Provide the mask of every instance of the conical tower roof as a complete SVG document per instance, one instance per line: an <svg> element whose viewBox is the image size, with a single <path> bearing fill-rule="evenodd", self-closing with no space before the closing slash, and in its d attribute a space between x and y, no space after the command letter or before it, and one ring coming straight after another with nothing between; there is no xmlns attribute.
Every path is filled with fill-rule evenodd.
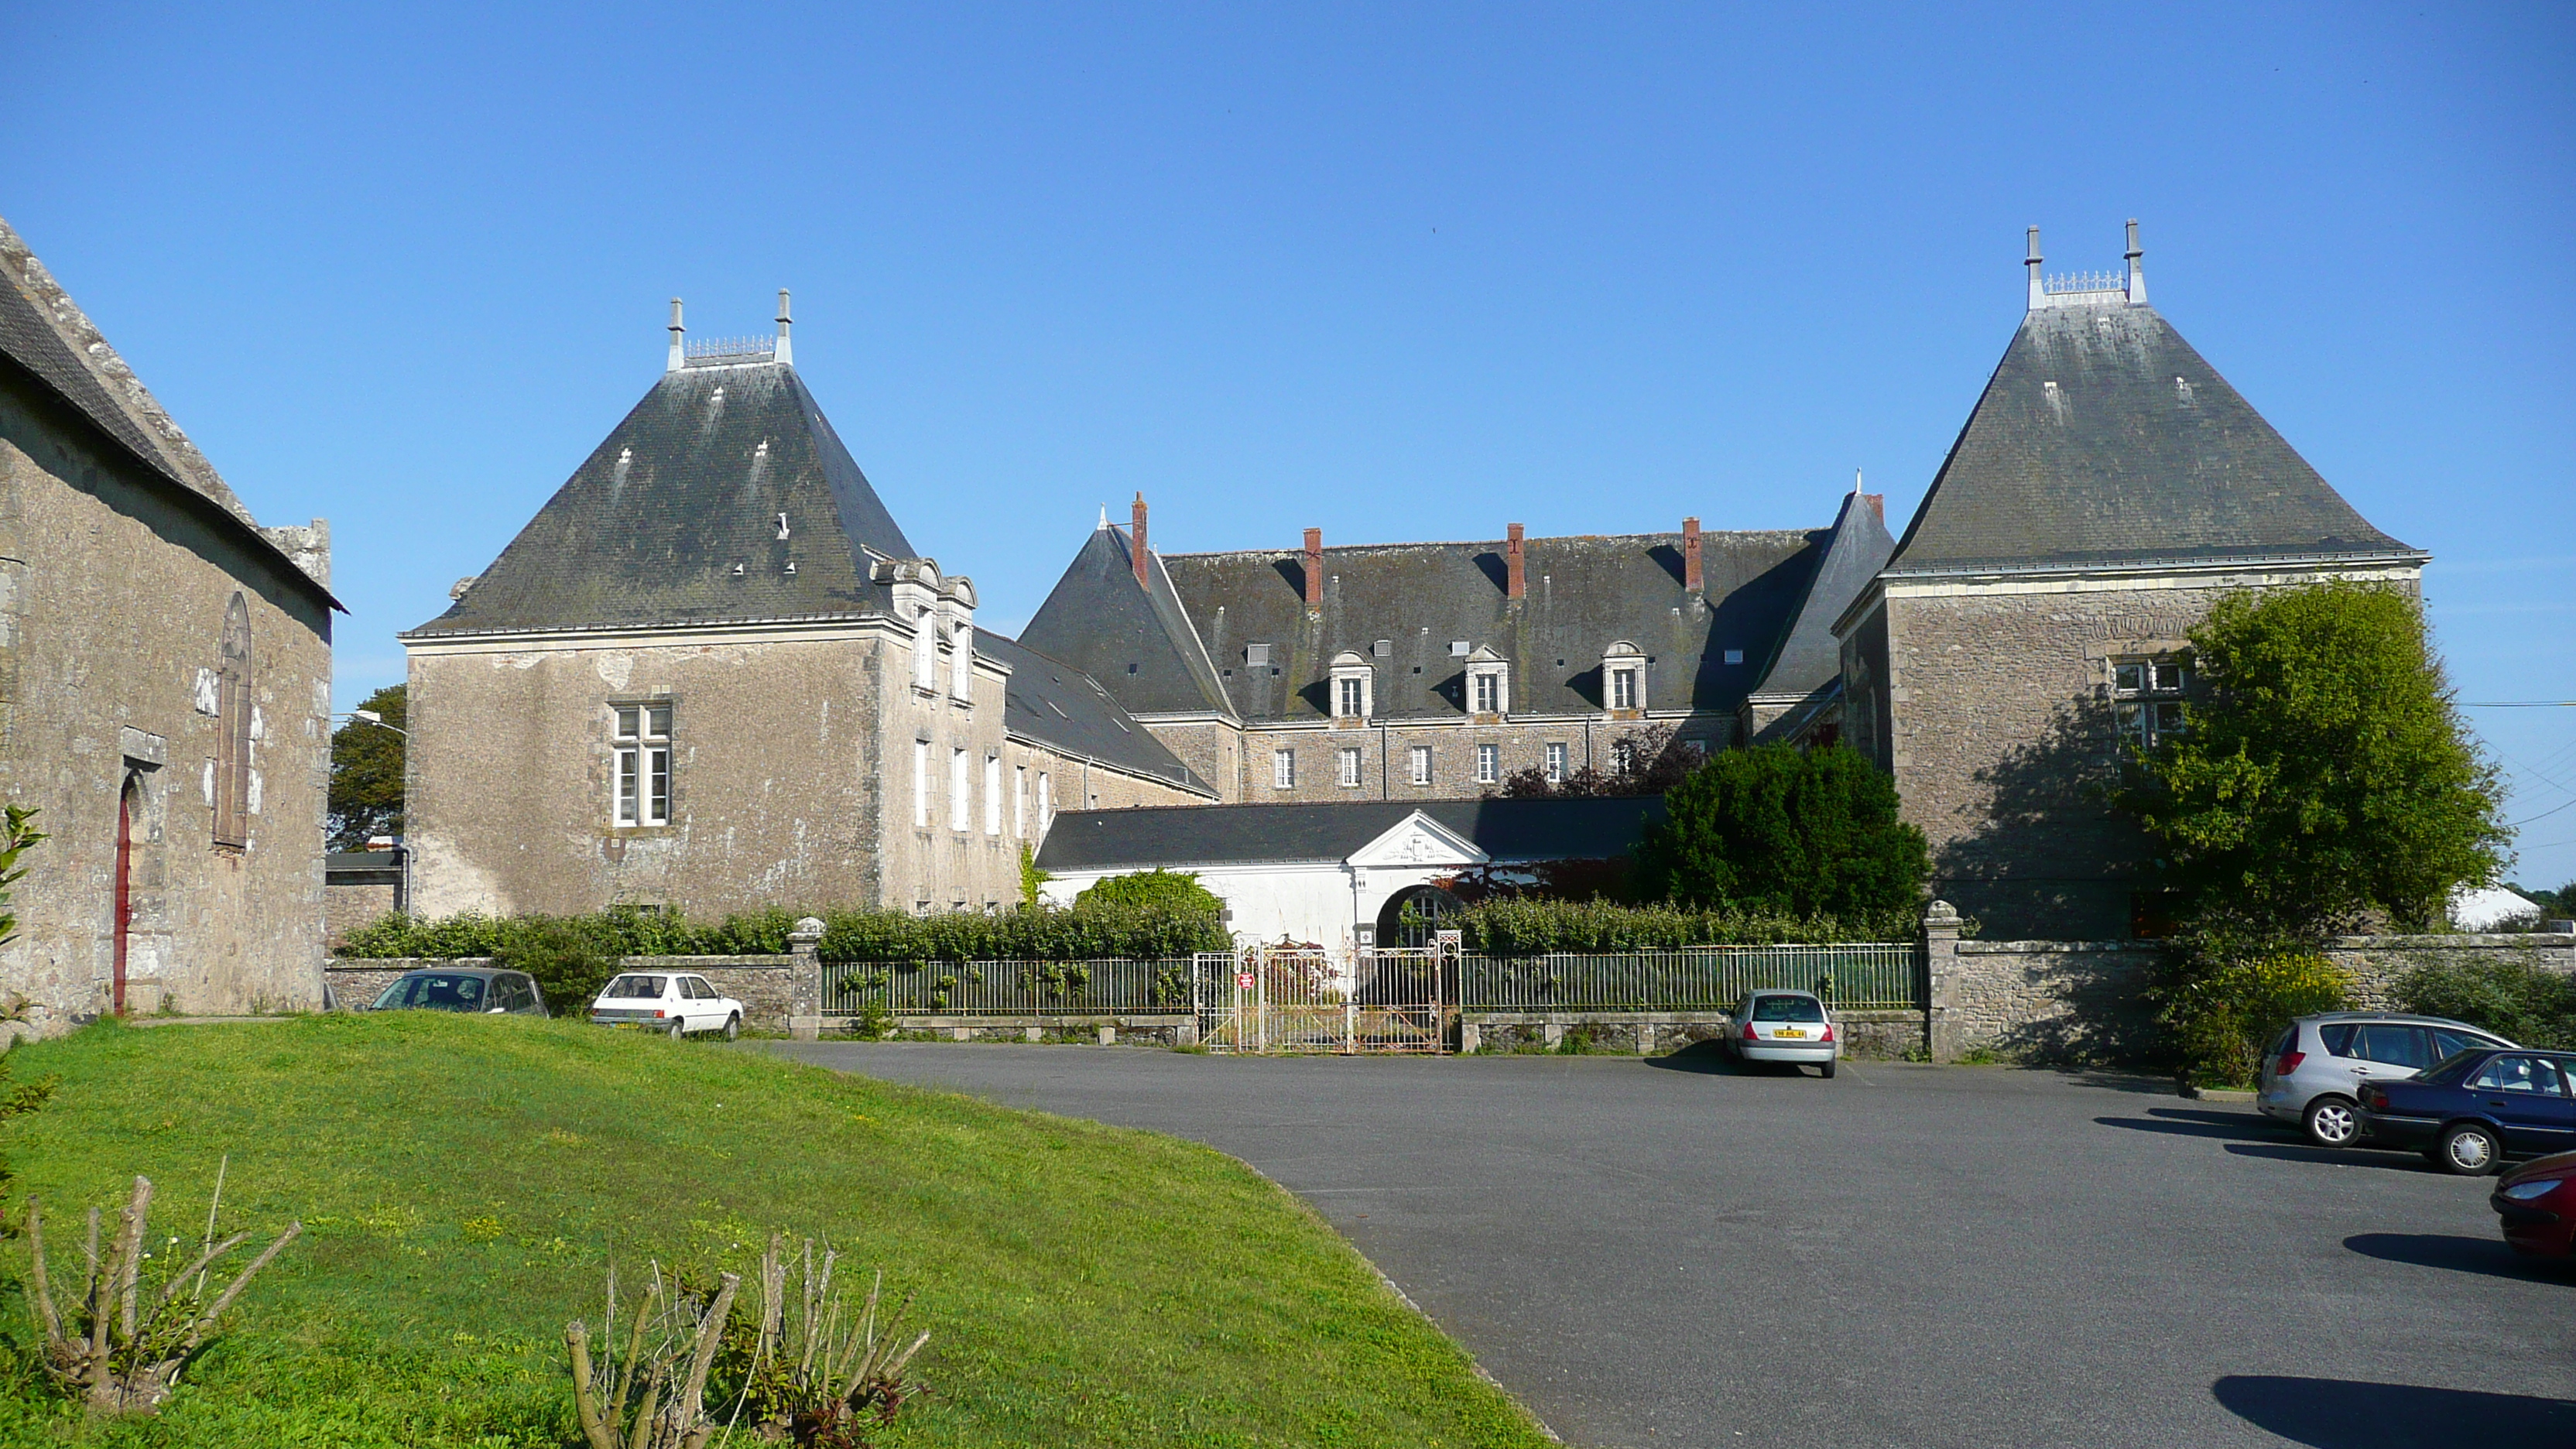
<svg viewBox="0 0 2576 1449"><path fill-rule="evenodd" d="M2048 300L2027 313L1896 551L1889 575L2277 558L2421 555L2364 520L2153 308L2107 289L2096 303Z"/></svg>
<svg viewBox="0 0 2576 1449"><path fill-rule="evenodd" d="M871 559L917 556L791 364L755 353L749 359L695 358L667 372L446 613L404 637L856 616L889 612L886 588L871 580Z"/></svg>
<svg viewBox="0 0 2576 1449"><path fill-rule="evenodd" d="M1235 712L1158 554L1147 553L1147 584L1139 586L1129 534L1104 520L1081 549L1021 635L1020 643L1061 660L1104 684L1126 709L1141 713L1210 713L1231 718Z"/></svg>

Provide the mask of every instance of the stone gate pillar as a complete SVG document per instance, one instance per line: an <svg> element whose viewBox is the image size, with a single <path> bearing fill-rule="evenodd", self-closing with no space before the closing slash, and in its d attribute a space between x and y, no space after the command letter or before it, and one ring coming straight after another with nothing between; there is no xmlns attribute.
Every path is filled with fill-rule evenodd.
<svg viewBox="0 0 2576 1449"><path fill-rule="evenodd" d="M1928 976L1926 1007L1926 1047L1933 1062L1953 1062L1958 1056L1957 1025L1953 1017L1956 952L1960 923L1959 913L1949 902L1936 899L1927 906L1922 919L1922 944Z"/></svg>
<svg viewBox="0 0 2576 1449"><path fill-rule="evenodd" d="M822 1020L822 998L819 944L825 933L824 923L819 918L805 917L796 921L788 936L791 959L789 1002L789 1028L794 1039L811 1040L818 1038Z"/></svg>

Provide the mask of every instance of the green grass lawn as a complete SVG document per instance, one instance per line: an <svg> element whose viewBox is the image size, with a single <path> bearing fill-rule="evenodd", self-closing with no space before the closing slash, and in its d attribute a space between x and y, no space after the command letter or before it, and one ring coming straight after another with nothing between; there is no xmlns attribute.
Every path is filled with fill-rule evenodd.
<svg viewBox="0 0 2576 1449"><path fill-rule="evenodd" d="M413 1013L305 1018L283 1025L97 1027L11 1055L19 1079L60 1078L53 1105L0 1134L20 1181L6 1205L14 1221L31 1192L46 1204L58 1274L72 1253L79 1210L117 1202L138 1171L156 1181L155 1234L198 1235L221 1155L230 1153L225 1225L268 1234L300 1217L308 1233L260 1279L160 1419L85 1426L33 1393L0 1393L0 1444L552 1447L575 1440L560 1338L568 1318L597 1318L605 1265L640 1271L647 1258L745 1268L773 1230L825 1238L920 1297L915 1316L937 1335L918 1366L934 1395L881 1436L883 1445L1536 1445L1545 1441L1529 1417L1475 1375L1464 1353L1385 1290L1361 1258L1295 1199L1222 1154L1159 1135L1010 1110L700 1043L681 1045L574 1024ZM0 1328L25 1343L27 1317L14 1285L0 1305ZM27 1264L22 1238L0 1246L12 1280Z"/></svg>

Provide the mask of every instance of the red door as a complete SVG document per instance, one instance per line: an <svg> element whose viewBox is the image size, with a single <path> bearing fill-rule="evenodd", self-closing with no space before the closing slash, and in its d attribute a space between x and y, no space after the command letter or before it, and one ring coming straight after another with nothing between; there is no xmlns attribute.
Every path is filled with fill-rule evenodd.
<svg viewBox="0 0 2576 1449"><path fill-rule="evenodd" d="M121 793L117 828L113 910L112 963L112 1003L115 1014L123 1015L126 1007L128 944L131 909L132 834L134 797L130 787Z"/></svg>

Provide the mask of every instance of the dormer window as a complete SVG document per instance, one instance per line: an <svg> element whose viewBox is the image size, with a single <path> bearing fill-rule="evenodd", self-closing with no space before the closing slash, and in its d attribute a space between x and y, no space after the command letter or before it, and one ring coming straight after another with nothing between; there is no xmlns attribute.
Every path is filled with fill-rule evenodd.
<svg viewBox="0 0 2576 1449"><path fill-rule="evenodd" d="M1494 721L1499 721L1509 708L1509 663L1489 645L1478 648L1466 658L1466 704L1471 715Z"/></svg>
<svg viewBox="0 0 2576 1449"><path fill-rule="evenodd" d="M935 676L938 646L938 620L932 611L924 609L916 620L915 637L913 648L913 687L924 693L935 692Z"/></svg>
<svg viewBox="0 0 2576 1449"><path fill-rule="evenodd" d="M1364 721L1373 714L1373 670L1363 657L1353 651L1345 651L1335 656L1330 668L1330 696L1334 719L1347 722Z"/></svg>
<svg viewBox="0 0 2576 1449"><path fill-rule="evenodd" d="M1606 708L1614 713L1640 714L1645 710L1645 667L1648 662L1636 645L1624 640L1613 643L1605 653L1603 665L1603 697Z"/></svg>

